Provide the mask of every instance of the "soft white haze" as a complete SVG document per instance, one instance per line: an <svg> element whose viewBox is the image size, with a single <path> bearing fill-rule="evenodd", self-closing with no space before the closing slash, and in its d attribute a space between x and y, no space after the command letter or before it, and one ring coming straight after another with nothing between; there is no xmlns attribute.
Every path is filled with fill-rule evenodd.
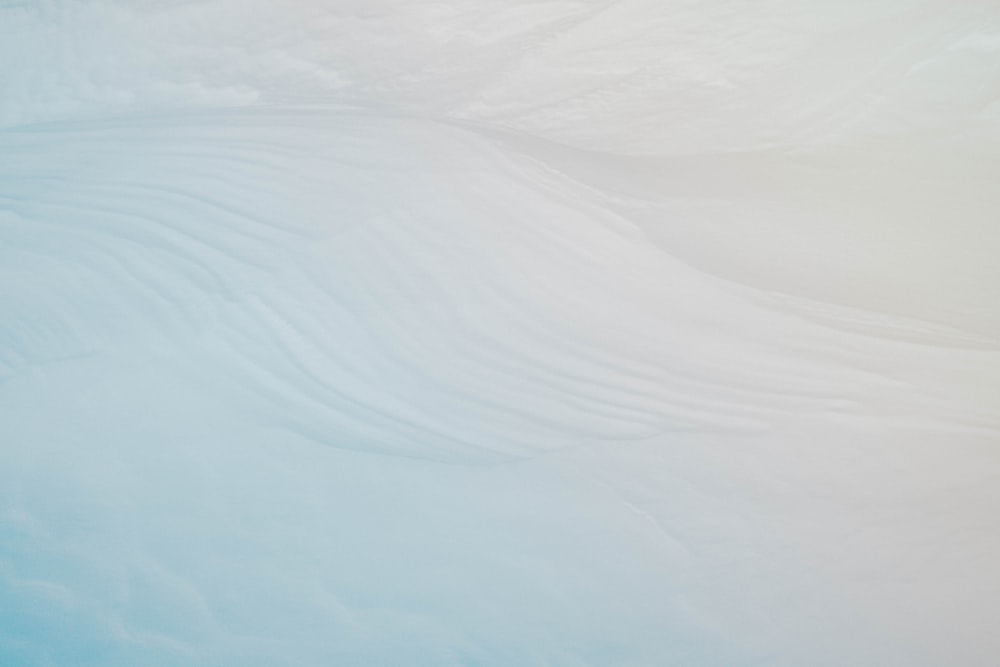
<svg viewBox="0 0 1000 667"><path fill-rule="evenodd" d="M0 666L397 667L995 667L1000 657L1000 7L980 0L621 0L617 2L458 0L32 0L0 3Z"/></svg>

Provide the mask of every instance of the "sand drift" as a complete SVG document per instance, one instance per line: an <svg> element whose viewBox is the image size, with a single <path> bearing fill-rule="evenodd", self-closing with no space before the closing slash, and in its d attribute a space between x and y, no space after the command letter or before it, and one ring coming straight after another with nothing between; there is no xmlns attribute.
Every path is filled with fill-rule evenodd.
<svg viewBox="0 0 1000 667"><path fill-rule="evenodd" d="M748 3L710 2L241 3L224 1L0 5L0 547L0 663L7 665L642 666L994 666L1000 651L993 627L1000 612L1000 295L999 170L1000 14L987 3Z"/></svg>

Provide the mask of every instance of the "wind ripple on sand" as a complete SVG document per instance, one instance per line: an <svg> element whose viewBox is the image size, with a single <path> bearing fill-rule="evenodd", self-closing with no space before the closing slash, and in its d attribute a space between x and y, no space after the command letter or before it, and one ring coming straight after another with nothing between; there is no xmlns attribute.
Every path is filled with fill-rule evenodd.
<svg viewBox="0 0 1000 667"><path fill-rule="evenodd" d="M891 380L821 350L852 345L850 335L789 313L675 260L598 200L583 199L564 179L466 129L400 118L368 118L342 113L268 110L144 117L7 130L0 137L6 156L1 187L5 246L2 338L7 381L29 368L81 354L167 356L206 383L238 383L248 413L269 412L280 423L332 446L442 460L490 462L603 440L642 439L673 430L759 434L785 413L852 409L890 390ZM982 417L992 429L994 414Z"/></svg>

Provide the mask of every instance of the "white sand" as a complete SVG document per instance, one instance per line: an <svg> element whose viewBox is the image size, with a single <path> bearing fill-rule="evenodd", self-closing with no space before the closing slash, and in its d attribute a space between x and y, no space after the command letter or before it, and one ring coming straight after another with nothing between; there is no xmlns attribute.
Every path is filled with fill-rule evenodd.
<svg viewBox="0 0 1000 667"><path fill-rule="evenodd" d="M199 0L50 1L0 4L0 666L183 666L994 667L1000 647L1000 186L1000 11L993 2L636 0L619 2Z"/></svg>

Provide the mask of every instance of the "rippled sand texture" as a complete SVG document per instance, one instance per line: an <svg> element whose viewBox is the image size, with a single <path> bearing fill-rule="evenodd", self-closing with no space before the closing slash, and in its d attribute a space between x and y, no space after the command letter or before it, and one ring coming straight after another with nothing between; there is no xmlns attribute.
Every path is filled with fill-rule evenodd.
<svg viewBox="0 0 1000 667"><path fill-rule="evenodd" d="M222 0L51 1L0 4L0 666L642 667L995 667L1000 654L1000 149L1000 12L994 2L635 0L612 2Z"/></svg>

